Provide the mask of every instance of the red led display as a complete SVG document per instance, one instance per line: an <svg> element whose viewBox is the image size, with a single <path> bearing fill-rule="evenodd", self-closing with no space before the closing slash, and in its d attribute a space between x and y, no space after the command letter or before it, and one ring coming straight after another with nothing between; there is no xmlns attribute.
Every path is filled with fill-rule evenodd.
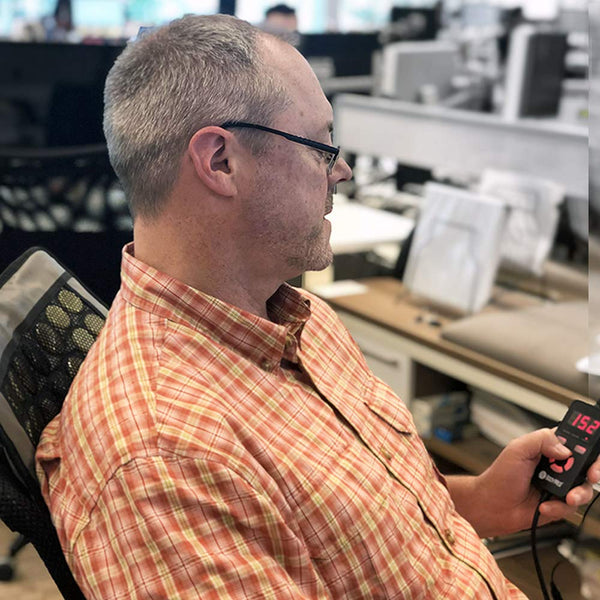
<svg viewBox="0 0 600 600"><path fill-rule="evenodd" d="M578 411L573 411L568 421L569 425L582 431L589 434L593 434L597 431L600 426L600 420L593 419L588 415L586 415Z"/></svg>

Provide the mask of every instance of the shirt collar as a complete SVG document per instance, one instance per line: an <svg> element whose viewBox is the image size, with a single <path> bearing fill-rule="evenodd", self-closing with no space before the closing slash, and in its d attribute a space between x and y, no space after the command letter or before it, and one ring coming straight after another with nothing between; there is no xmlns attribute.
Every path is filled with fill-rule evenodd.
<svg viewBox="0 0 600 600"><path fill-rule="evenodd" d="M195 289L176 279L145 264L134 256L134 247L132 242L123 248L121 274L122 281L121 293L125 300L140 309L203 332L218 342L233 349L266 370L271 370L279 365L285 353L287 360L295 360L289 349L295 354L300 345L300 337L305 324L311 316L310 300L288 284L282 284L267 302L267 310L271 320L264 319ZM289 344L292 337L296 343Z"/></svg>

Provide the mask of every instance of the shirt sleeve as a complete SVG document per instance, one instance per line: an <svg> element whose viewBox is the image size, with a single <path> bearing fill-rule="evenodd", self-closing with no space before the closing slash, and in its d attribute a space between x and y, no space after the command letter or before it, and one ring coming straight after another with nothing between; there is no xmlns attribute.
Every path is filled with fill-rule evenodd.
<svg viewBox="0 0 600 600"><path fill-rule="evenodd" d="M268 494L260 494L242 478L223 465L211 461L182 458L151 457L135 460L120 468L103 490L87 524L73 546L72 567L86 597L107 600L119 598L136 599L158 598L199 599L323 599L328 597L313 568L305 546L284 520L282 513Z"/></svg>

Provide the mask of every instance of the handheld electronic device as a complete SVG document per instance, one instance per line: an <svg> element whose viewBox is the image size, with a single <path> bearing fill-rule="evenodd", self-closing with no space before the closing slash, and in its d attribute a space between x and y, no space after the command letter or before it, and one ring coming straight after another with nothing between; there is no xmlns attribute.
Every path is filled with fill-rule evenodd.
<svg viewBox="0 0 600 600"><path fill-rule="evenodd" d="M563 499L572 488L584 482L587 471L600 452L600 406L592 405L576 399L570 406L565 416L556 429L556 434L560 441L571 450L572 455L563 460L550 459L543 456L536 468L533 479L534 484L541 490Z"/></svg>

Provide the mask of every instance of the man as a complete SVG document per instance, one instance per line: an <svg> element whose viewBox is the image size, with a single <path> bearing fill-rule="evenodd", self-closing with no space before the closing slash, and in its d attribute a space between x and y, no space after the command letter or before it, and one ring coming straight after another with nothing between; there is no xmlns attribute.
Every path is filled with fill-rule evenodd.
<svg viewBox="0 0 600 600"><path fill-rule="evenodd" d="M298 32L298 23L295 9L285 4L278 4L269 8L265 12L265 18L259 26L260 29L275 36L292 45L297 48L300 43L300 36Z"/></svg>
<svg viewBox="0 0 600 600"><path fill-rule="evenodd" d="M278 4L268 8L265 12L265 18L264 25L267 27L271 27L278 31L297 31L298 27L297 18L295 9L285 4Z"/></svg>
<svg viewBox="0 0 600 600"><path fill-rule="evenodd" d="M480 477L444 478L436 471L414 429L408 410L388 387L371 374L362 355L331 309L319 299L281 283L308 269L322 269L331 262L329 213L335 184L350 178L351 170L331 144L332 111L307 63L292 47L242 22L226 16L187 17L149 34L127 48L107 78L105 128L112 161L126 191L134 217L134 245L124 248L121 286L105 326L75 380L60 416L46 428L38 452L40 481L68 561L87 598L228 598L319 599L382 598L524 598L504 577L478 537L528 528L539 496L529 485L540 454L564 459L569 453L548 429L512 442L492 467ZM555 501L540 505L544 521L561 518L592 497L588 482L570 493L566 504ZM587 474L595 482L600 476L600 463Z"/></svg>

